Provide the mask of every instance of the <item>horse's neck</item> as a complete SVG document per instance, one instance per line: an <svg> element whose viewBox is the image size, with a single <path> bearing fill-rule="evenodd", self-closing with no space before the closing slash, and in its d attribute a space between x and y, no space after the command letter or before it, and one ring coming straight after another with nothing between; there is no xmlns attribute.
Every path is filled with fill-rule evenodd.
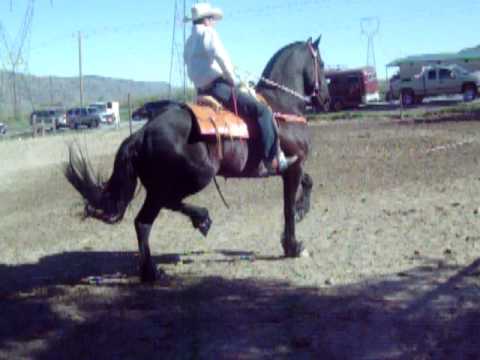
<svg viewBox="0 0 480 360"><path fill-rule="evenodd" d="M278 89L274 89L258 88L257 92L263 96L274 112L295 114L300 115L304 114L305 110L305 102L302 100L282 90Z"/></svg>
<svg viewBox="0 0 480 360"><path fill-rule="evenodd" d="M305 111L305 101L299 97L304 92L303 79L300 77L298 69L296 69L297 64L291 59L281 61L273 66L271 73L264 76L275 83L292 91L298 95L298 96L293 95L287 91L273 85L262 82L257 86L257 91L265 98L272 108L274 112L291 113L299 115L303 114ZM286 75L284 69L289 69Z"/></svg>

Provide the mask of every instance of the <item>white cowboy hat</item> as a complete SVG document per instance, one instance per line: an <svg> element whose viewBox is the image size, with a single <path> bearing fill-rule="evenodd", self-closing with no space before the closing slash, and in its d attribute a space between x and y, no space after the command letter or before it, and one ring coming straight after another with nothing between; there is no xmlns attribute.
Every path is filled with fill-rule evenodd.
<svg viewBox="0 0 480 360"><path fill-rule="evenodd" d="M196 21L207 17L211 17L217 20L221 20L223 18L223 14L222 10L218 8L214 8L208 3L197 3L192 6L191 11L191 17L185 17L184 22L192 21Z"/></svg>

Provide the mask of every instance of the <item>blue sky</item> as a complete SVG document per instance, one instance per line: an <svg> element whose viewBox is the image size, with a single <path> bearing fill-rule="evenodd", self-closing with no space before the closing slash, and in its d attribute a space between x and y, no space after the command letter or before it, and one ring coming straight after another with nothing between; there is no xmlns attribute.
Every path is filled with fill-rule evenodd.
<svg viewBox="0 0 480 360"><path fill-rule="evenodd" d="M291 42L322 34L321 53L327 65L339 65L352 67L365 65L367 57L367 38L361 34L361 18L376 17L380 22L379 33L374 37L375 55L378 75L385 78L385 64L399 57L422 53L453 52L480 44L479 28L480 1L452 0L403 1L351 0L216 0L212 4L223 9L225 17L216 27L239 72L259 75L270 57L281 47ZM168 81L169 77L175 0L35 0L31 31L27 43L24 64L28 64L28 72L35 75L77 76L78 72L78 30L83 33L83 73L90 75L98 75L137 80ZM21 27L29 0L0 0L0 23L7 34L9 48ZM183 27L178 19L176 26L177 47L180 52L183 45ZM4 69L9 68L4 41L0 38L0 57ZM178 83L181 77L181 66L175 61L173 80ZM183 9L183 0L178 0L180 14ZM194 1L186 0L188 10Z"/></svg>

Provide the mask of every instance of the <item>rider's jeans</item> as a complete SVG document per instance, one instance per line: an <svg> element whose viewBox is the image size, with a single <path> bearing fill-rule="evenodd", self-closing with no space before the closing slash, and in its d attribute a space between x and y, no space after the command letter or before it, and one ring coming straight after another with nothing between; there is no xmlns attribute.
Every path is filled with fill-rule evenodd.
<svg viewBox="0 0 480 360"><path fill-rule="evenodd" d="M277 136L273 122L273 114L269 107L248 94L242 92L237 88L233 91L232 86L222 79L218 79L207 89L201 92L201 94L210 95L215 98L231 111L235 113L235 108L233 100L233 92L236 96L237 102L238 115L250 119L257 119L260 130L261 141L263 148L262 156L264 160L271 162L277 154Z"/></svg>

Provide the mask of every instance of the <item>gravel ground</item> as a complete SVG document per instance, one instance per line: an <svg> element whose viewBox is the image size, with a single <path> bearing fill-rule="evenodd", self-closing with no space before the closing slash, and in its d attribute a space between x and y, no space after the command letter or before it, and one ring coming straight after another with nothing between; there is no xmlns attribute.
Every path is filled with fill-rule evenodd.
<svg viewBox="0 0 480 360"><path fill-rule="evenodd" d="M62 177L61 166L66 157L66 144L74 139L87 147L94 166L107 177L112 165L112 156L127 131L92 133L1 143L0 184L0 279L0 359L264 359L480 359L480 342L475 332L480 320L478 297L480 293L479 169L480 139L477 121L440 121L424 122L384 120L378 118L312 124L314 148L306 168L315 181L311 212L297 227L297 237L304 242L312 256L300 259L283 259L280 243L282 227L282 196L280 179L219 181L231 209L226 210L212 185L191 199L191 203L207 206L214 223L206 240L179 214L162 211L153 230L151 244L156 264L172 276L171 284L140 285L136 275L137 256L133 220L145 194L140 189L123 222L112 227L90 219L82 220L82 201Z"/></svg>

